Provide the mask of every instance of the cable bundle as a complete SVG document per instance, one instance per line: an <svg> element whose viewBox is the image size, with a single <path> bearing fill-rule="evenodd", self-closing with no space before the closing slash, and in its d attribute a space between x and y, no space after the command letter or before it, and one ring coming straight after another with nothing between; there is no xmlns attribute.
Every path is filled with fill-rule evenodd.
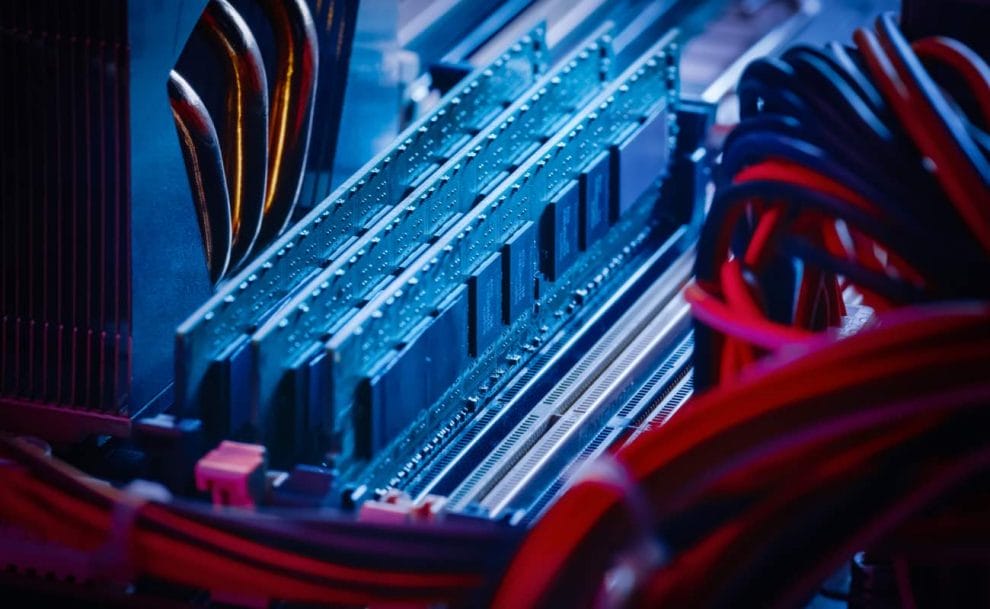
<svg viewBox="0 0 990 609"><path fill-rule="evenodd" d="M738 84L742 121L725 142L720 183L700 239L696 283L686 291L695 313L695 385L709 390L694 399L668 424L645 433L617 452L607 475L593 474L574 484L533 529L511 565L494 601L497 607L605 606L800 607L849 556L866 547L888 547L901 566L921 555L987 547L987 530L958 506L985 505L990 449L985 431L990 415L990 305L990 223L990 70L980 58L956 41L934 38L907 43L890 16L882 16L875 31L858 30L855 50L834 43L823 50L801 47L751 65ZM840 329L851 294L878 313L872 324L847 339ZM910 579L899 569L898 585L903 606L915 606ZM990 565L987 551L977 550L968 557Z"/></svg>
<svg viewBox="0 0 990 609"><path fill-rule="evenodd" d="M687 292L696 313L696 386L707 387L729 378L761 355L809 337L813 331L840 324L846 312L842 292L853 287L877 313L913 303L990 297L990 69L980 57L956 41L932 37L908 44L889 15L878 19L876 33L862 29L855 34L855 50L834 43L823 49L795 47L778 59L760 59L749 66L737 86L742 120L724 143L721 182L700 239L696 268L697 285Z"/></svg>
<svg viewBox="0 0 990 609"><path fill-rule="evenodd" d="M205 504L173 500L143 501L133 495L87 479L78 472L38 454L34 448L0 436L0 467L5 468L0 496L0 522L16 524L43 537L47 541L86 552L92 558L96 576L113 578L152 577L205 590L247 598L355 605L398 602L413 603L464 602L476 599L481 590L489 587L517 543L517 536L511 529L467 523L385 525L360 522L333 512L298 511L258 513L236 510L218 511Z"/></svg>
<svg viewBox="0 0 990 609"><path fill-rule="evenodd" d="M638 606L745 607L798 607L849 555L891 533L933 505L990 471L990 443L985 434L990 402L990 308L982 305L942 305L890 315L878 326L848 339L819 338L801 347L797 358L765 363L739 381L699 396L668 424L643 435L616 454L614 469L622 474L588 479L570 488L533 529L510 568L496 600L496 607L588 606L603 594L604 574L634 568L640 585L632 599ZM967 542L978 547L987 540L972 531Z"/></svg>

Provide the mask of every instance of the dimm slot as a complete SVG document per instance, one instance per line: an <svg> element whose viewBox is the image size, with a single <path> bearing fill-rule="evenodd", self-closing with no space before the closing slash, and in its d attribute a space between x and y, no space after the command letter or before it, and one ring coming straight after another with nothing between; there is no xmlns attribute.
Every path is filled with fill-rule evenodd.
<svg viewBox="0 0 990 609"><path fill-rule="evenodd" d="M463 151L452 157L437 173L376 222L366 233L309 282L253 335L254 389L261 426L266 428L268 415L279 416L271 408L288 363L317 342L324 341L329 328L350 309L361 306L383 279L401 272L399 265L453 219L472 207L481 191L513 164L518 156L533 146L541 144L554 133L554 126L571 117L595 97L607 81L610 62L608 34L597 33L584 47L567 57L500 116L498 121L480 132Z"/></svg>
<svg viewBox="0 0 990 609"><path fill-rule="evenodd" d="M480 502L496 518L508 509L513 501L525 502L527 489L538 488L569 462L582 449L582 442L596 434L622 404L630 389L634 389L658 362L669 354L673 343L690 324L689 306L679 297L656 313L655 317L621 352L617 353L608 367L565 412L561 413L550 431L542 435L516 462Z"/></svg>
<svg viewBox="0 0 990 609"><path fill-rule="evenodd" d="M429 493L448 495L454 491L471 472L475 464L481 461L523 417L574 365L640 298L659 276L678 264L689 266L688 262L677 262L690 259L678 245L684 237L684 231L680 230L664 244L654 247L648 257L622 282L597 295L589 294L590 299L586 305L575 310L575 315L561 327L501 389L480 399L473 417L445 448L431 455L433 459L422 459L409 467L402 480L394 479L390 486L402 488L418 499ZM411 480L408 473L417 470Z"/></svg>
<svg viewBox="0 0 990 609"><path fill-rule="evenodd" d="M572 458L563 466L555 470L560 472L549 485L530 483L530 490L522 492L528 499L514 499L511 511L521 510L525 513L521 522L523 526L536 521L571 480L580 475L579 467L585 463L601 456L604 452L630 435L630 423L638 417L645 416L662 401L670 406L663 421L668 420L684 400L675 398L680 395L680 390L690 373L690 358L693 341L689 333L648 379L597 434ZM535 494L535 499L529 499Z"/></svg>
<svg viewBox="0 0 990 609"><path fill-rule="evenodd" d="M527 222L538 218L546 202L567 184L602 150L615 143L636 126L661 113L669 114L668 120L673 121L673 107L677 92L676 49L671 36L660 42L604 92L589 111L577 117L504 183L427 251L418 264L406 270L327 343L333 377L333 403L342 413L352 401L356 385L417 321L427 314L453 289L465 280L467 273L504 243L506 239Z"/></svg>
<svg viewBox="0 0 990 609"><path fill-rule="evenodd" d="M350 470L349 480L358 480L377 490L408 487L409 493L419 493L424 475L436 494L448 494L529 409L539 392L548 391L567 370L625 310L654 278L672 265L690 244L685 239L691 228L650 222L656 206L649 204L652 199L660 206L656 191L645 194L642 206L612 230L560 280L567 289L543 290L532 311L521 317L483 353L468 365L444 397L424 409L412 424L388 446L376 452L368 466ZM520 381L526 388L518 400L506 405L508 393L517 393ZM494 409L499 414L491 427L480 422ZM484 428L484 437L462 444L462 440ZM552 353L559 347L568 352L564 360L556 360ZM377 408L393 408L392 403L381 403ZM360 439L360 428L355 428L356 440Z"/></svg>
<svg viewBox="0 0 990 609"><path fill-rule="evenodd" d="M686 305L676 296L690 274L690 256L684 256L655 282L651 288L615 323L566 375L562 381L542 398L522 423L499 445L449 497L452 509L463 509L468 503L484 500L499 488L510 489L512 485L503 482L512 471L518 471L517 477L526 477L519 463L525 459L528 465L539 465L528 461L538 461L544 457L548 446L565 439L546 436L553 433L564 433L589 412L601 407L599 398L621 385L618 379L632 369L630 362L647 350L654 355L669 347L670 331L665 329L678 320L683 323L686 318ZM501 508L500 500L496 497L484 504L490 508Z"/></svg>
<svg viewBox="0 0 990 609"><path fill-rule="evenodd" d="M420 119L400 135L395 145L377 156L345 182L223 286L178 328L176 344L176 401L184 412L196 416L205 379L216 356L241 335L252 332L268 314L307 278L318 272L329 260L329 256L363 226L364 220L393 204L406 194L410 184L433 166L439 167L436 161L456 152L454 146L467 142L465 136L483 127L480 120L491 115L491 109L506 107L536 81L544 69L545 45L545 26L540 25L514 44L490 64L475 71L444 97L434 111Z"/></svg>

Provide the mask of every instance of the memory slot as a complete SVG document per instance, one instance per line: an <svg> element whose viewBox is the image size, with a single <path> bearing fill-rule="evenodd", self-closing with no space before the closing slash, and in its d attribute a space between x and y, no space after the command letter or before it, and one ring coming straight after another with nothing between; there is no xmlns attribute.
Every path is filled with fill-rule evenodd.
<svg viewBox="0 0 990 609"><path fill-rule="evenodd" d="M608 35L598 34L561 62L487 128L481 131L461 152L453 156L440 170L392 209L388 210L273 316L252 336L253 389L259 426L268 429L277 392L292 364L359 306L383 281L402 271L402 263L428 245L428 240L478 203L499 178L508 175L518 163L542 145L600 92L608 79L610 56ZM292 413L279 412L276 416L288 416Z"/></svg>
<svg viewBox="0 0 990 609"><path fill-rule="evenodd" d="M645 293L575 364L492 449L458 488L450 494L452 509L462 509L472 502L478 502L494 513L500 511L522 486L545 470L545 466L569 443L579 441L581 432L597 433L600 428L619 407L626 391L672 349L672 342L687 331L689 321L688 308L679 294L690 275L691 256L685 255L657 280Z"/></svg>
<svg viewBox="0 0 990 609"><path fill-rule="evenodd" d="M449 92L431 113L422 117L401 134L394 145L370 161L223 286L178 328L176 343L176 399L183 413L198 416L197 409L210 400L204 394L205 380L216 358L256 329L298 287L334 260L333 255L361 233L368 221L406 196L418 181L432 174L535 83L545 68L544 26L540 25L509 48L492 63L475 71Z"/></svg>
<svg viewBox="0 0 990 609"><path fill-rule="evenodd" d="M361 424L378 410L410 422L390 445L374 452L372 464L356 467L345 478L380 493L399 488L418 500L429 494L446 496L452 493L544 395L596 341L679 256L690 249L698 215L705 203L704 189L697 188L698 174L706 173L706 150L700 147L708 130L697 127L710 121L713 107L680 101L677 112L678 136L669 178L647 190L622 219L588 249L580 245L580 255L554 280L544 275L537 275L538 294L532 310L509 327L496 328L495 342L471 342L464 372L438 402L423 407L401 397L387 401L387 410L359 399L355 405L355 434L361 434ZM501 293L485 294L494 284L479 279L493 267L489 260L469 277L469 325L488 317L491 301L500 299ZM540 242L541 261L556 248L556 255L568 251L558 243L575 237L562 230L557 239ZM638 391L614 418L635 418L643 398ZM596 163L582 171L581 185L588 185L601 167ZM560 216L547 207L541 219L541 239L546 235L547 219ZM594 189L580 187L579 208L583 208ZM449 357L457 357L454 341L444 344ZM686 359L683 345L675 350L675 358ZM652 378L641 389L660 381ZM472 337L481 331L472 327ZM617 420L624 433L626 424Z"/></svg>
<svg viewBox="0 0 990 609"><path fill-rule="evenodd" d="M677 99L677 50L672 36L662 40L602 93L589 109L578 116L446 233L332 336L326 344L332 399L338 417L344 417L357 387L391 351L407 342L410 331L438 311L441 303L468 280L496 256L502 257L503 289L502 321L508 325L533 306L538 259L536 236L546 208L552 203L570 208L584 200L586 211L578 210L577 228L586 232L592 215L607 229L629 211L629 206L661 176L676 128L674 109ZM609 170L601 181L585 170L601 167ZM583 197L581 191L602 191Z"/></svg>
<svg viewBox="0 0 990 609"><path fill-rule="evenodd" d="M535 476L517 492L509 507L503 513L512 512L514 522L518 514L523 514L520 524L527 525L536 521L575 477L580 477L582 465L601 456L607 451L631 439L631 434L636 434L642 429L637 427L637 421L649 420L658 426L670 420L691 393L691 358L693 339L690 332L668 355L650 376L596 434L583 433L576 444L579 449L564 452L557 457L565 464L551 472L544 466L542 474Z"/></svg>
<svg viewBox="0 0 990 609"><path fill-rule="evenodd" d="M371 455L371 463L352 462L344 477L376 490L398 488L416 496L428 485L442 495L450 494L499 439L527 413L535 400L551 388L631 304L646 285L690 247L693 228L662 218L661 213L673 199L652 188L635 209L574 263L556 283L537 276L539 295L528 312L509 325L497 321L492 342L476 356L469 353L460 331L444 337L443 351L417 363L406 347L385 359L359 387L352 413L352 434L359 456ZM407 377L410 381L395 384L402 389L414 379L430 379L433 361L461 361L462 372L437 401L424 403L413 393L392 390L390 379ZM501 290L468 301L469 329L483 316L485 300L501 300ZM391 428L402 432L390 437ZM371 394L366 388L380 388Z"/></svg>
<svg viewBox="0 0 990 609"><path fill-rule="evenodd" d="M628 426L628 433L623 437L626 443L631 442L643 433L658 426L665 424L694 392L693 377L693 369L688 369L670 389L653 400L649 401L649 409L639 413L633 422Z"/></svg>
<svg viewBox="0 0 990 609"><path fill-rule="evenodd" d="M622 399L664 357L687 328L690 322L689 305L678 297L668 307L655 312L655 316L621 352L614 354L609 366L571 405L559 404L547 418L551 426L530 440L531 446L521 454L510 456L509 460L515 462L479 503L495 516L501 515L530 485L539 486L540 481L550 478L582 448L582 441L594 436L622 403Z"/></svg>
<svg viewBox="0 0 990 609"><path fill-rule="evenodd" d="M574 294L582 304L574 298L564 307L564 320L556 326L548 328L547 337L534 351L532 358L510 372L503 385L479 397L470 417L443 446L418 453L415 461L392 466L386 486L402 489L418 500L429 494L448 496L455 491L474 470L548 392L554 389L584 355L600 344L600 339L611 332L618 320L631 311L661 276L670 279L669 269L679 267L688 273L692 256L692 226L683 226L668 234L661 227L656 230L662 241L644 241L642 254L633 254L625 273L611 272L608 282L591 291L579 287ZM559 317L555 311L542 311L528 325L542 328L544 324Z"/></svg>

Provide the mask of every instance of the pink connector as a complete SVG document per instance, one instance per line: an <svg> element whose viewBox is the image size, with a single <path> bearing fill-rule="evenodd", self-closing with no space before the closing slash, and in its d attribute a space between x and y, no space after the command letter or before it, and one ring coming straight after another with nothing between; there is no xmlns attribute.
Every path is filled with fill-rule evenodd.
<svg viewBox="0 0 990 609"><path fill-rule="evenodd" d="M199 460L195 468L196 487L201 491L210 491L214 505L242 507L254 507L264 488L267 459L265 446L228 441L223 441L217 448L211 451Z"/></svg>
<svg viewBox="0 0 990 609"><path fill-rule="evenodd" d="M404 492L393 489L387 492L381 499L365 502L360 508L358 514L358 520L365 522L372 522L382 524L393 524L416 521L421 522L438 520L442 515L446 502L446 498L433 495L426 495L420 502L415 502Z"/></svg>

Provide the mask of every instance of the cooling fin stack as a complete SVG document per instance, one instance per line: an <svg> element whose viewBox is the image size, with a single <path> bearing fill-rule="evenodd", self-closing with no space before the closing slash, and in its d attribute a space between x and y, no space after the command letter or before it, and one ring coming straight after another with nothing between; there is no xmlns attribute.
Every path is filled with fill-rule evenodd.
<svg viewBox="0 0 990 609"><path fill-rule="evenodd" d="M0 400L5 407L26 402L75 407L115 413L121 410L127 392L131 278L127 243L130 232L127 179L129 174L127 113L129 63L125 1L102 0L91 3L4 3L0 8L2 50L0 54L0 78L4 81L1 191L3 218L0 222L2 321L0 325Z"/></svg>
<svg viewBox="0 0 990 609"><path fill-rule="evenodd" d="M0 4L0 77L3 83L0 161L0 418L5 428L69 441L93 434L128 435L131 415L156 404L171 383L169 334L179 318L210 293L203 258L198 230L165 90L168 70L177 58L173 40L187 36L203 5L114 0L74 1L9 1Z"/></svg>

